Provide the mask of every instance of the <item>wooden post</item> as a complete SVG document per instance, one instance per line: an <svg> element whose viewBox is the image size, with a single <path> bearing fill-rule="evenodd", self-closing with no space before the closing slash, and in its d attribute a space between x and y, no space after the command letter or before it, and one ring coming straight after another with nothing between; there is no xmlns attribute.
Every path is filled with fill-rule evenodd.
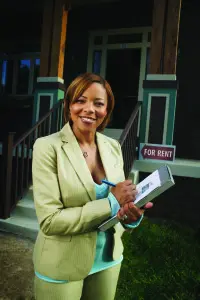
<svg viewBox="0 0 200 300"><path fill-rule="evenodd" d="M151 45L150 56L150 69L149 74L175 74L176 72L177 51L178 45L179 26L180 20L180 16L181 4L182 0L154 0L153 20L152 33Z"/></svg>
<svg viewBox="0 0 200 300"><path fill-rule="evenodd" d="M41 51L41 60L40 73L40 77L58 77L63 78L64 61L65 51L66 35L67 23L68 12L65 5L64 0L46 0L44 5L43 24L42 34Z"/></svg>
<svg viewBox="0 0 200 300"><path fill-rule="evenodd" d="M56 0L54 12L53 32L52 39L52 46L51 59L50 76L54 77L58 77L62 78L63 76L64 62L65 51L66 35L67 22L68 12L65 7L62 0Z"/></svg>
<svg viewBox="0 0 200 300"><path fill-rule="evenodd" d="M176 74L177 53L178 45L179 28L180 18L181 4L181 0L168 0L167 22L166 31L165 47L164 58L164 72L162 73L169 74Z"/></svg>
<svg viewBox="0 0 200 300"><path fill-rule="evenodd" d="M165 12L166 8L167 0L154 0L153 18L152 31L151 45L150 54L150 64L149 73L152 74L161 74L162 53L163 51L163 35L165 24Z"/></svg>
<svg viewBox="0 0 200 300"><path fill-rule="evenodd" d="M40 61L40 77L45 77L49 76L50 65L51 47L52 36L53 22L53 16L54 0L45 0L44 3L43 19L42 28L41 48Z"/></svg>

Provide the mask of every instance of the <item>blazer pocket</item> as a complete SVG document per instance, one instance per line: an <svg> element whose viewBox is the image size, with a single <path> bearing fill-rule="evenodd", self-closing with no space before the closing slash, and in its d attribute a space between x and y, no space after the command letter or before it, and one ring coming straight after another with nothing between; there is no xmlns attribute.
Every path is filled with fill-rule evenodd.
<svg viewBox="0 0 200 300"><path fill-rule="evenodd" d="M66 259L65 254L66 256L66 250L68 242L72 241L71 240L71 236L66 236L65 239L61 237L56 237L50 236L52 237L45 237L45 238L42 251L41 260L42 264L44 265L48 265L49 268L59 268L63 261L63 259Z"/></svg>

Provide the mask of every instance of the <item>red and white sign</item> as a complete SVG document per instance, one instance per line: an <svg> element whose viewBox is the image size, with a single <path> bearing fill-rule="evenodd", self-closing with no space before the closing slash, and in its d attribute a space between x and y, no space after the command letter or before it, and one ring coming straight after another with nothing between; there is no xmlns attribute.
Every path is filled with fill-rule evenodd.
<svg viewBox="0 0 200 300"><path fill-rule="evenodd" d="M164 145L146 144L140 144L140 159L144 160L145 159L156 160L173 161L175 157L175 146L168 145Z"/></svg>

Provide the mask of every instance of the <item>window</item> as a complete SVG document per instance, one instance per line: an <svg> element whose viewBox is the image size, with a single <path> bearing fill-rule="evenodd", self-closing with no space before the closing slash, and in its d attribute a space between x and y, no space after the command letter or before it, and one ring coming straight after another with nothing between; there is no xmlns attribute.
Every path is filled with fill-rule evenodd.
<svg viewBox="0 0 200 300"><path fill-rule="evenodd" d="M103 36L95 36L94 41L94 45L101 45L103 42Z"/></svg>
<svg viewBox="0 0 200 300"><path fill-rule="evenodd" d="M33 86L33 90L34 90L37 79L38 76L39 78L40 63L40 59L38 58L37 57L34 61L34 77L33 81L34 79Z"/></svg>
<svg viewBox="0 0 200 300"><path fill-rule="evenodd" d="M93 73L100 74L101 61L102 51L98 50L98 51L95 50L93 54Z"/></svg>
<svg viewBox="0 0 200 300"><path fill-rule="evenodd" d="M134 33L130 34L120 34L112 35L108 35L108 39L107 43L110 44L116 44L120 43L118 44L125 43L137 43L142 42L142 33Z"/></svg>
<svg viewBox="0 0 200 300"><path fill-rule="evenodd" d="M16 93L19 94L28 94L29 85L30 67L30 59L23 59L18 61L18 69L17 84L17 88Z"/></svg>
<svg viewBox="0 0 200 300"><path fill-rule="evenodd" d="M4 91L9 94L12 93L12 89L13 75L13 69L14 65L12 60L4 60L2 63L1 80L1 85Z"/></svg>
<svg viewBox="0 0 200 300"><path fill-rule="evenodd" d="M6 75L7 65L7 61L3 61L2 66L1 82L1 85L5 86L6 84Z"/></svg>
<svg viewBox="0 0 200 300"><path fill-rule="evenodd" d="M149 74L150 60L150 48L147 48L146 51L147 51L146 54L146 64L145 79L146 79L147 74Z"/></svg>
<svg viewBox="0 0 200 300"><path fill-rule="evenodd" d="M9 56L9 55L3 57L0 66L0 87L6 94L11 95L31 95L34 93L34 89L37 78L39 75L40 63L40 59L38 58L39 54L33 53L29 53L31 54L26 54L22 56L16 55Z"/></svg>

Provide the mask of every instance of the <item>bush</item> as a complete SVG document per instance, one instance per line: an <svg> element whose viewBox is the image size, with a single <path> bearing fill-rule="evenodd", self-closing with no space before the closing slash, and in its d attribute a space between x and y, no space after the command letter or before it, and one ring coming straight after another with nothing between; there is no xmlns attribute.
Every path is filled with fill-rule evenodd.
<svg viewBox="0 0 200 300"><path fill-rule="evenodd" d="M200 246L199 242L195 236L194 230L181 227L175 224L154 224L145 218L141 225L130 234L124 233L123 240L125 249L123 262L116 296L116 300L163 300L167 299L174 300L195 300L200 299Z"/></svg>

